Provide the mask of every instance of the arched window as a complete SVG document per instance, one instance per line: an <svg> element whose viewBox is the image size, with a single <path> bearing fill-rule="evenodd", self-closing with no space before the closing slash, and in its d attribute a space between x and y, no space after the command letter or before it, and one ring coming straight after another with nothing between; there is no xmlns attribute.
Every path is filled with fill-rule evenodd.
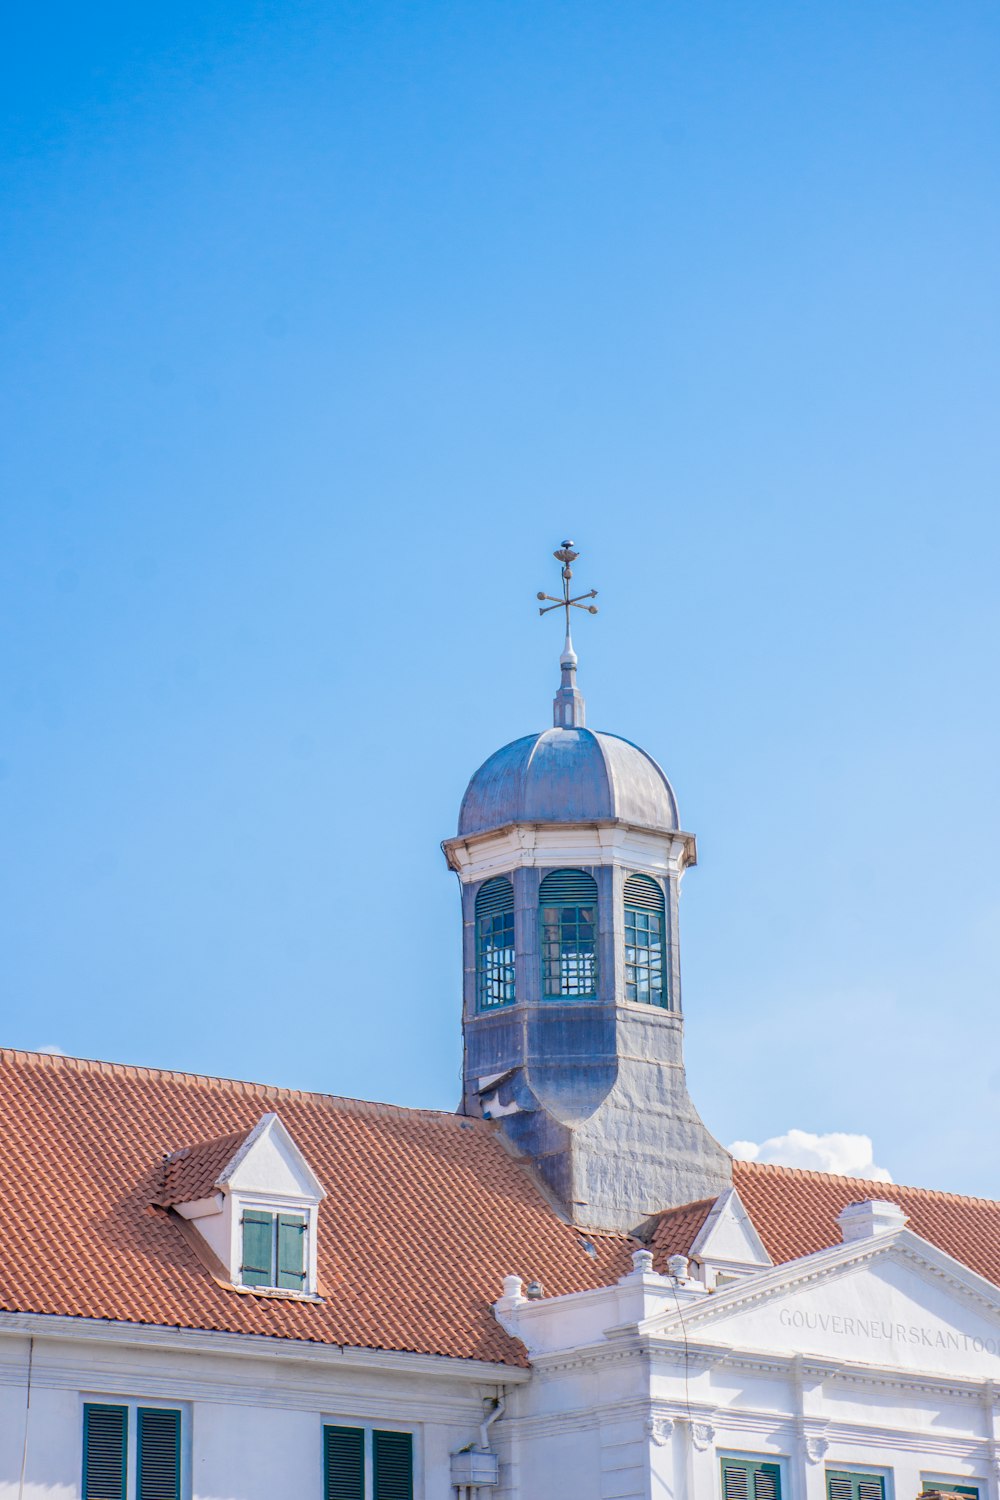
<svg viewBox="0 0 1000 1500"><path fill-rule="evenodd" d="M482 1011L513 1003L515 999L514 895L510 880L503 876L486 881L477 892L475 906L477 986L477 1009Z"/></svg>
<svg viewBox="0 0 1000 1500"><path fill-rule="evenodd" d="M539 895L542 977L542 993L545 998L594 998L597 992L597 886L592 876L583 871L567 869L551 872L541 881Z"/></svg>
<svg viewBox="0 0 1000 1500"><path fill-rule="evenodd" d="M626 1000L669 1008L669 999L665 974L665 907L662 887L652 878L642 875L631 875L625 882L624 893L625 965Z"/></svg>

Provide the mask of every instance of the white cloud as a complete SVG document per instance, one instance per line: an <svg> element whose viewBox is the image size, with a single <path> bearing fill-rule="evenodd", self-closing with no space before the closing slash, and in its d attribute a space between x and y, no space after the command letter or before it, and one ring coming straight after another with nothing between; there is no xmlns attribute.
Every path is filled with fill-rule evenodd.
<svg viewBox="0 0 1000 1500"><path fill-rule="evenodd" d="M59 1056L67 1056L68 1054L61 1048L55 1045L48 1045L37 1048L37 1050L40 1054Z"/></svg>
<svg viewBox="0 0 1000 1500"><path fill-rule="evenodd" d="M761 1143L740 1140L729 1145L730 1154L738 1160L751 1161L795 1167L882 1182L892 1182L891 1173L874 1163L872 1139L867 1135L836 1132L817 1134L793 1128L783 1135L770 1138Z"/></svg>

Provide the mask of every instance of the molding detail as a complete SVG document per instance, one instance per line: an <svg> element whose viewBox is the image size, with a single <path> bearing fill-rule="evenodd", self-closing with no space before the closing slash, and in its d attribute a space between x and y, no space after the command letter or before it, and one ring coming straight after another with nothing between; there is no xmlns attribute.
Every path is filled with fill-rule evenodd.
<svg viewBox="0 0 1000 1500"><path fill-rule="evenodd" d="M805 1439L804 1445L806 1458L809 1463L814 1465L820 1463L828 1451L829 1443L825 1437L819 1436L810 1436Z"/></svg>
<svg viewBox="0 0 1000 1500"><path fill-rule="evenodd" d="M716 1428L711 1422L693 1422L691 1427L692 1439L695 1449L700 1452L706 1451L712 1445L716 1436Z"/></svg>
<svg viewBox="0 0 1000 1500"><path fill-rule="evenodd" d="M674 1427L674 1422L672 1418L660 1416L656 1417L650 1416L646 1422L646 1432L654 1444L658 1447L664 1446L671 1438Z"/></svg>

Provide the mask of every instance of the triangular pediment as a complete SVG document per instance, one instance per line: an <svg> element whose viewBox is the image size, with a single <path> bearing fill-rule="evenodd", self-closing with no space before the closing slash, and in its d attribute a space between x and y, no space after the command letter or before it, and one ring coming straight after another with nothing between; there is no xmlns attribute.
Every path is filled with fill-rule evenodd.
<svg viewBox="0 0 1000 1500"><path fill-rule="evenodd" d="M823 1251L756 1274L733 1287L683 1308L683 1335L700 1343L780 1354L798 1353L832 1360L967 1377L1000 1378L1000 1289L905 1228ZM670 1310L643 1323L643 1332L673 1337L679 1314Z"/></svg>
<svg viewBox="0 0 1000 1500"><path fill-rule="evenodd" d="M298 1199L319 1202L325 1195L324 1190L288 1131L275 1113L267 1113L260 1121L224 1169L218 1181L218 1187L236 1192L265 1195L286 1200Z"/></svg>

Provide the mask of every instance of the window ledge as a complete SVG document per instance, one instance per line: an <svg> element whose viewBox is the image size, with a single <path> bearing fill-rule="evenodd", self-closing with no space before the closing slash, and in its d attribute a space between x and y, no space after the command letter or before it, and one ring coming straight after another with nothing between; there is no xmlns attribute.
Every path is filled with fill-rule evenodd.
<svg viewBox="0 0 1000 1500"><path fill-rule="evenodd" d="M270 1299L287 1300L298 1302L322 1304L326 1299L316 1293L303 1292L290 1289L268 1287L264 1286L248 1286L241 1284L233 1284L233 1290L240 1294Z"/></svg>

